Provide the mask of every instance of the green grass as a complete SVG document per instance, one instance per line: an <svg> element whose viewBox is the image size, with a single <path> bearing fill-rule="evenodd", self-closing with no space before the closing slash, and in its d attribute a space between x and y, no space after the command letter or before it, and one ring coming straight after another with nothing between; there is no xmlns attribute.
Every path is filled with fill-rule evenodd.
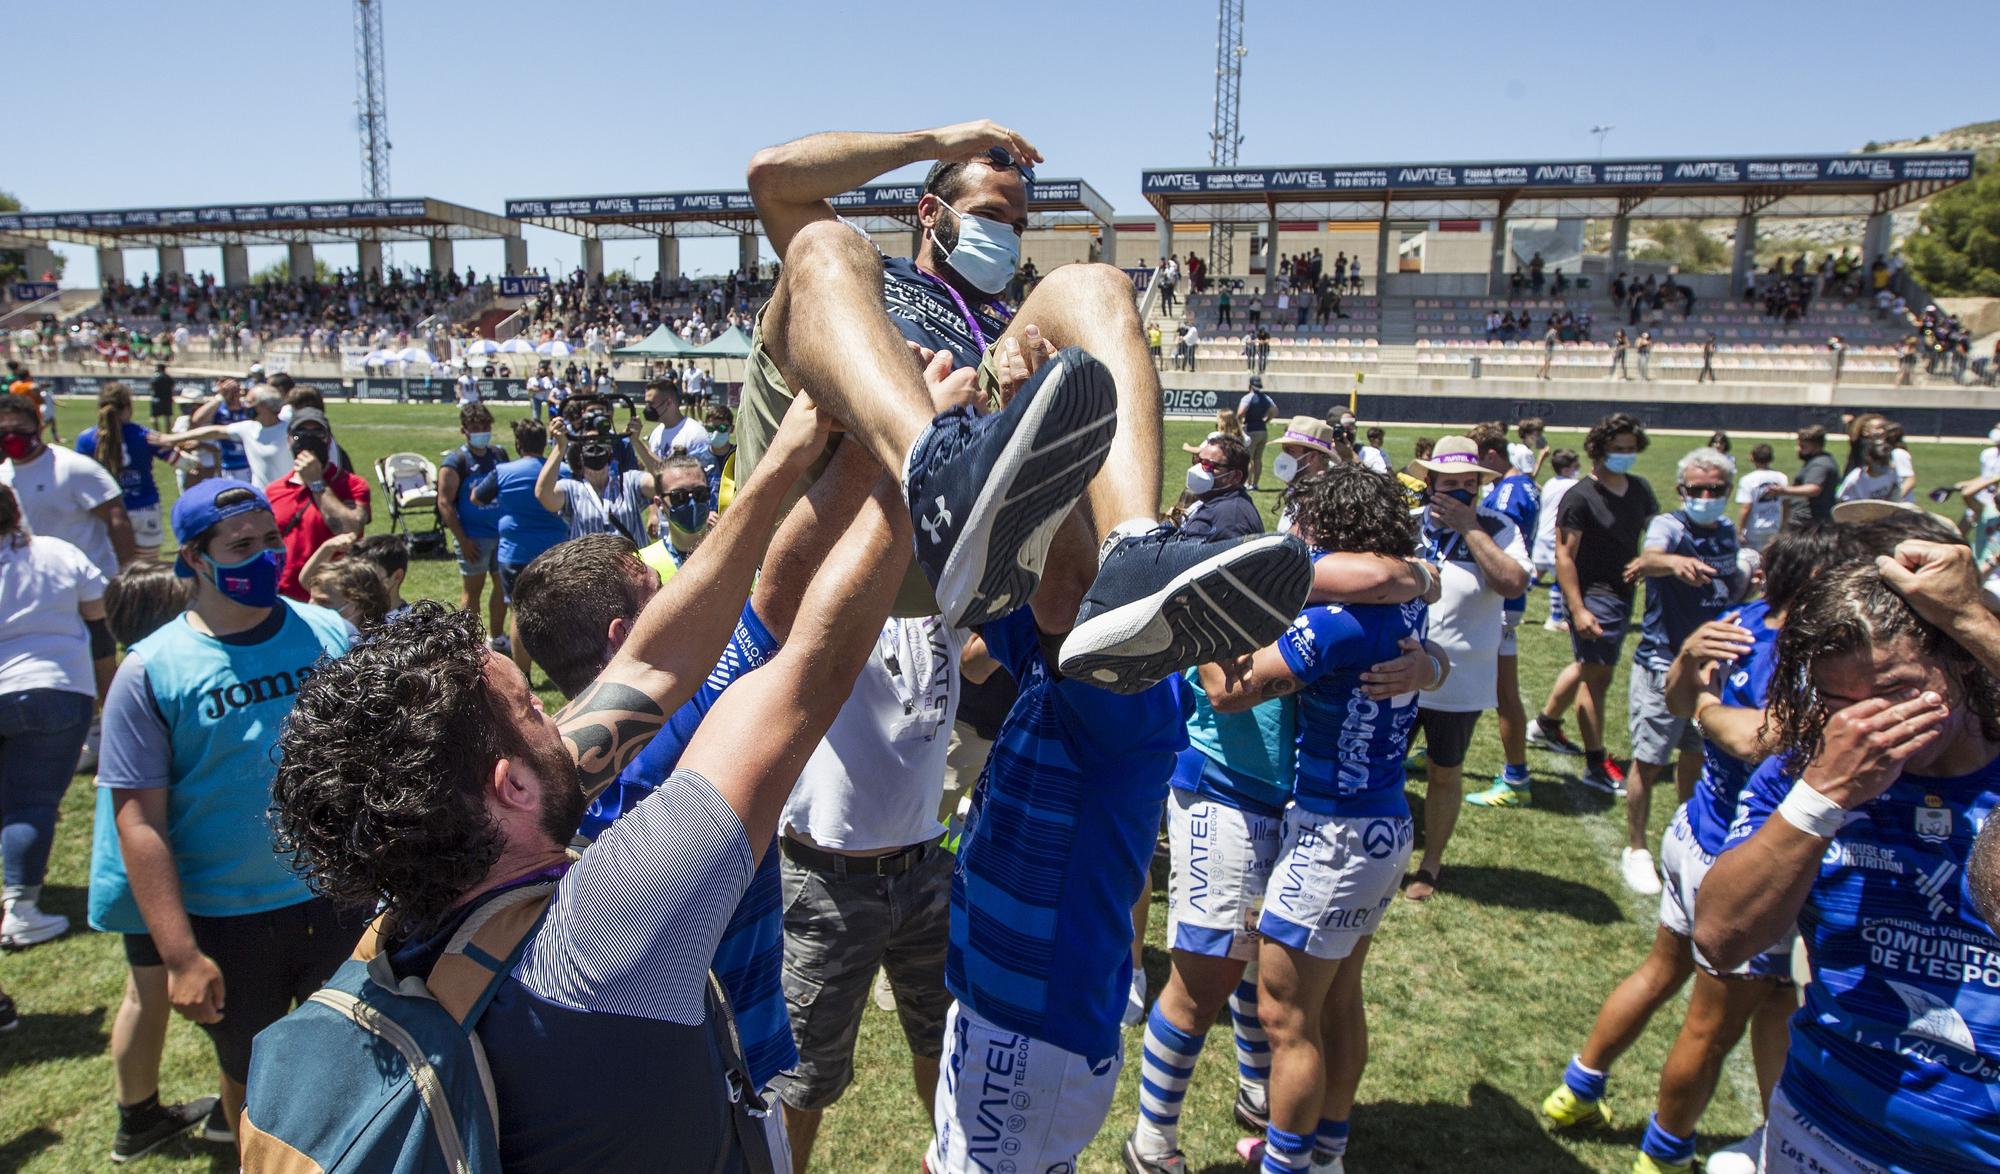
<svg viewBox="0 0 2000 1174"><path fill-rule="evenodd" d="M1372 1056L1353 1124L1353 1167L1373 1171L1628 1171L1679 1011L1671 1004L1615 1072L1612 1096L1621 1124L1605 1138L1554 1140L1536 1122L1536 1106L1584 1038L1600 999L1641 959L1652 937L1657 902L1629 897L1615 873L1623 812L1585 797L1571 782L1577 762L1531 752L1535 807L1518 811L1465 810L1453 840L1445 889L1426 906L1395 902L1367 967ZM107 1048L125 970L117 940L85 930L22 953L0 956L0 982L21 1006L23 1025L0 1041L0 1170L83 1170L103 1167L116 1124ZM856 1082L825 1120L814 1168L829 1171L907 1171L914 1168L930 1130L911 1088L907 1053L894 1017L869 1006L860 1036ZM330 412L340 441L363 470L389 451L441 452L457 441L454 411L432 406L335 404ZM1182 1135L1191 1170L1234 1171L1233 1050L1226 1024L1213 1030L1187 1101ZM91 820L90 780L79 777L65 798L44 905L83 924ZM172 1100L213 1092L213 1064L206 1041L192 1025L176 1019L169 1034L161 1091ZM1756 1092L1746 1052L1740 1048L1703 1123L1706 1148L1740 1136L1756 1122ZM1566 638L1543 631L1547 594L1537 592L1520 635L1524 695L1534 709L1567 655ZM1118 1146L1135 1117L1139 1034L1132 1032L1117 1100L1105 1130L1082 1158L1083 1171L1116 1171ZM1923 487L1975 473L1974 448L1961 445L1913 445ZM456 601L459 583L451 561L414 563L404 593ZM233 1154L188 1142L149 1162L149 1169L234 1169ZM1696 440L1660 436L1639 466L1663 497L1670 495L1673 461ZM1489 718L1465 766L1468 787L1491 777L1502 764ZM1156 893L1146 961L1154 991L1165 982L1164 890ZM1167 427L1167 497L1176 494L1183 463L1177 446L1202 434L1205 425L1175 421ZM1623 755L1625 672L1621 669L1610 694L1609 742ZM1445 429L1393 429L1387 443L1393 460L1408 459L1412 437ZM65 403L61 423L68 438L89 422L86 405ZM1651 821L1656 838L1672 814L1672 789L1663 787ZM1410 778L1414 808L1425 784L1420 769ZM1561 432L1551 443L1578 448L1581 435ZM503 408L499 435L517 412ZM1274 514L1275 493L1259 499ZM378 500L377 530L388 518Z"/></svg>

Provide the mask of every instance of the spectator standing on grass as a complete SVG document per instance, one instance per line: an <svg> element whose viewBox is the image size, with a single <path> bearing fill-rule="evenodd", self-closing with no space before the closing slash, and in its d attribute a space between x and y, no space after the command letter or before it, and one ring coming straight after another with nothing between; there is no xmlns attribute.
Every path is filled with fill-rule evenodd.
<svg viewBox="0 0 2000 1174"><path fill-rule="evenodd" d="M293 455L293 470L264 489L273 512L286 553L278 590L291 599L305 601L310 596L299 577L308 559L335 533L361 533L371 518L371 490L365 481L329 458L334 440L324 412L317 408L300 408L294 411L288 426L289 445Z"/></svg>
<svg viewBox="0 0 2000 1174"><path fill-rule="evenodd" d="M1264 390L1264 382L1261 376L1252 376L1248 381L1247 391L1238 403L1237 414L1249 452L1249 490L1260 491L1264 452L1268 439L1269 424L1278 414L1278 402Z"/></svg>
<svg viewBox="0 0 2000 1174"><path fill-rule="evenodd" d="M490 576L494 582L487 610L488 632L498 647L506 641L507 594L499 582L498 544L501 509L496 503L481 504L473 500L472 488L509 459L505 448L493 442L493 413L482 403L460 407L459 425L464 441L439 463L438 512L440 522L452 535L458 547L458 568L461 579L460 609L478 612Z"/></svg>
<svg viewBox="0 0 2000 1174"><path fill-rule="evenodd" d="M108 582L122 564L136 560L137 550L119 482L93 459L68 449L43 443L41 415L31 402L11 396L0 400L0 469L0 484L13 488L29 532L61 539L85 552Z"/></svg>
<svg viewBox="0 0 2000 1174"><path fill-rule="evenodd" d="M1836 492L1838 502L1870 500L1901 501L1899 479L1887 446L1880 440L1866 439L1860 442L1861 463L1845 475Z"/></svg>
<svg viewBox="0 0 2000 1174"><path fill-rule="evenodd" d="M133 421L134 407L130 393L122 383L111 382L104 385L98 396L97 424L83 430L76 439L76 452L95 459L120 485L122 501L132 528L135 558L148 561L157 557L164 535L159 492L153 469L155 461L172 454L172 450L155 444L145 428Z"/></svg>
<svg viewBox="0 0 2000 1174"><path fill-rule="evenodd" d="M222 446L225 451L232 445L244 461L239 473L224 469L224 474L262 487L286 476L293 467L286 422L284 396L272 386L260 385L247 396L249 417L200 427L193 427L157 436L157 443L178 447Z"/></svg>
<svg viewBox="0 0 2000 1174"><path fill-rule="evenodd" d="M150 382L151 404L151 424L155 430L164 430L168 428L176 414L174 392L176 385L174 377L169 374L166 363L158 363L156 367L156 373Z"/></svg>
<svg viewBox="0 0 2000 1174"><path fill-rule="evenodd" d="M1512 470L1531 478L1538 476L1549 451L1544 422L1540 417L1525 417L1516 424L1517 440L1506 445L1506 461ZM1532 537L1524 533L1524 539Z"/></svg>
<svg viewBox="0 0 2000 1174"><path fill-rule="evenodd" d="M1785 499L1781 497L1765 497L1765 487L1781 487L1790 483L1785 474L1770 467L1775 455L1769 444L1760 443L1751 450L1752 471L1743 475L1738 481L1736 500L1741 507L1736 522L1741 541L1744 546L1760 552L1784 526Z"/></svg>
<svg viewBox="0 0 2000 1174"><path fill-rule="evenodd" d="M1802 466L1790 484L1766 486L1762 492L1766 499L1804 499L1805 509L1791 508L1787 514L1787 524L1797 526L1808 520L1830 521L1842 479L1840 466L1825 449L1826 429L1818 425L1809 425L1796 432L1796 450Z"/></svg>
<svg viewBox="0 0 2000 1174"><path fill-rule="evenodd" d="M127 960L135 966L166 966L169 998L178 1012L202 1025L214 1044L223 1075L223 1112L232 1131L240 1115L253 1035L315 991L350 952L362 925L310 891L272 847L267 819L278 729L292 706L293 689L267 684L307 673L320 658L344 653L352 630L336 614L282 598L277 584L287 553L264 493L243 483L213 479L183 494L173 509L179 574L196 582L188 610L136 645L119 666L105 703L105 730L98 784L110 795L110 818L100 818L93 850L90 914L93 927L126 935Z"/></svg>
<svg viewBox="0 0 2000 1174"><path fill-rule="evenodd" d="M1648 519L1659 510L1649 483L1631 472L1648 443L1644 427L1635 417L1620 412L1604 418L1588 433L1583 450L1592 462L1591 475L1564 495L1557 518L1556 565L1558 582L1565 597L1574 660L1559 672L1540 716L1529 726L1528 744L1555 753L1583 756L1587 762L1581 783L1606 794L1618 794L1625 776L1604 749L1605 702L1631 617L1634 590L1624 571L1638 552ZM1562 733L1562 716L1573 702L1577 707L1581 743L1571 741Z"/></svg>
<svg viewBox="0 0 2000 1174"><path fill-rule="evenodd" d="M1550 615L1544 626L1548 631L1567 631L1566 609L1562 592L1555 579L1556 520L1561 500L1579 481L1579 458L1573 450L1562 448L1551 451L1548 463L1553 475L1541 488L1541 507L1538 513L1531 555L1536 575L1536 585L1550 587Z"/></svg>

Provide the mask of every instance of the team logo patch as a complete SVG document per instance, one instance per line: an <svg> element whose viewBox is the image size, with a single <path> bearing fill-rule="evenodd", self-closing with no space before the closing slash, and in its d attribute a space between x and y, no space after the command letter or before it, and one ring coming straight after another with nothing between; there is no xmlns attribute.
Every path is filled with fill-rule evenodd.
<svg viewBox="0 0 2000 1174"><path fill-rule="evenodd" d="M1942 801L1937 795L1927 795L1925 799L1926 806L1914 810L1914 830L1920 840L1933 843L1942 843L1950 839L1953 821L1951 811L1942 807Z"/></svg>
<svg viewBox="0 0 2000 1174"><path fill-rule="evenodd" d="M1372 859L1384 859L1393 854L1397 845L1397 837L1395 827L1391 821L1383 819L1369 821L1362 831L1362 844L1367 855Z"/></svg>

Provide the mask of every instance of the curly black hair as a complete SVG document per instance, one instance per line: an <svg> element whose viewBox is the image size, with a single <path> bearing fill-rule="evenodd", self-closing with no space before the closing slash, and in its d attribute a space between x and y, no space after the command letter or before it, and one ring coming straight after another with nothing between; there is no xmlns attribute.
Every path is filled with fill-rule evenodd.
<svg viewBox="0 0 2000 1174"><path fill-rule="evenodd" d="M486 875L503 848L503 835L485 807L484 793L495 763L503 757L531 757L533 751L485 677L486 641L477 616L425 601L356 640L346 655L316 664L281 731L271 814L277 844L315 891L348 908L383 908L400 934L429 928Z"/></svg>
<svg viewBox="0 0 2000 1174"><path fill-rule="evenodd" d="M1919 655L1941 662L1946 678L1964 692L1962 698L1948 697L1950 704L1963 706L1977 719L1986 738L2000 741L2000 683L1966 650L1919 616L1907 601L1884 582L1872 560L1849 562L1809 581L1793 602L1778 636L1767 707L1767 728L1775 733L1775 751L1789 773L1798 774L1819 750L1831 710L1818 694L1811 672L1819 662L1868 653L1891 641L1906 638L1913 642Z"/></svg>
<svg viewBox="0 0 2000 1174"><path fill-rule="evenodd" d="M1584 441L1584 451L1586 456L1594 461L1601 461L1608 454L1608 445L1612 438L1622 433L1632 434L1637 442L1637 451L1643 452L1649 447L1649 440L1642 422L1632 415L1625 413L1614 413L1605 417L1589 430Z"/></svg>
<svg viewBox="0 0 2000 1174"><path fill-rule="evenodd" d="M1355 463L1335 462L1323 470L1295 479L1287 489L1286 504L1302 537L1322 550L1411 557L1417 548L1409 500L1399 482Z"/></svg>

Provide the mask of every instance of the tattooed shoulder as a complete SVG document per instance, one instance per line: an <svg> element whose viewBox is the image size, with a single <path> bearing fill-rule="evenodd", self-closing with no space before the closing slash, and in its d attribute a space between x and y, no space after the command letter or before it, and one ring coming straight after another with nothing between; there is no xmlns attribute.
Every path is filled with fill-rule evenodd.
<svg viewBox="0 0 2000 1174"><path fill-rule="evenodd" d="M558 731L576 763L584 790L593 797L614 779L662 727L665 715L659 703L645 692L620 682L596 681L556 713Z"/></svg>

